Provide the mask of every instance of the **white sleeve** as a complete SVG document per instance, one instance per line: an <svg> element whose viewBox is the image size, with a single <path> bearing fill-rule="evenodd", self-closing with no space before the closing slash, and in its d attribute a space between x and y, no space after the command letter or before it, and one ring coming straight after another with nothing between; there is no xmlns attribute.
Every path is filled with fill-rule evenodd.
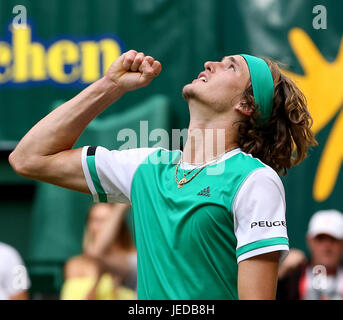
<svg viewBox="0 0 343 320"><path fill-rule="evenodd" d="M285 194L283 185L279 177L275 171L269 167L265 167L256 170L244 181L236 195L233 205L235 235L237 240L237 246L236 251L237 263L254 256L275 251L281 251L281 261L287 256L289 249L285 214L286 210Z"/></svg>
<svg viewBox="0 0 343 320"><path fill-rule="evenodd" d="M1 259L4 259L5 265L6 263L6 268L3 268L2 281L0 281L3 284L1 289L5 291L8 298L9 298L22 292L28 290L31 284L29 278L26 268L18 252L13 248L8 246L5 253L3 252Z"/></svg>
<svg viewBox="0 0 343 320"><path fill-rule="evenodd" d="M93 196L95 202L115 202L130 203L131 184L135 173L137 169L151 153L157 150L156 148L144 148L124 150L120 151L116 150L109 151L108 149L101 147L84 147L82 151L82 167L89 189Z"/></svg>

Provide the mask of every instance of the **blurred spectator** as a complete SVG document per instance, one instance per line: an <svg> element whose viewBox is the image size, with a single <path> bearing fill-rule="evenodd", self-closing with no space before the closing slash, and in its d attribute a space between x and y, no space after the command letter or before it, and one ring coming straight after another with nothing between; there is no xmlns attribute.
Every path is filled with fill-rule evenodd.
<svg viewBox="0 0 343 320"><path fill-rule="evenodd" d="M24 264L17 250L10 246L4 243L0 243L0 300L29 300L28 290L30 286L30 281Z"/></svg>
<svg viewBox="0 0 343 320"><path fill-rule="evenodd" d="M288 256L279 268L279 278L277 298L291 300L322 300L326 299L343 300L343 268L341 261L343 250L343 214L335 210L326 210L315 213L310 220L307 235L307 243L310 253L310 260L308 261L303 253L299 250L291 250Z"/></svg>
<svg viewBox="0 0 343 320"><path fill-rule="evenodd" d="M61 299L68 300L136 300L137 271L137 259L136 250L129 230L126 223L125 218L129 206L125 204L105 204L101 203L93 206L89 213L83 243L83 254L72 258L67 261L65 268L65 282L62 289L61 295Z"/></svg>

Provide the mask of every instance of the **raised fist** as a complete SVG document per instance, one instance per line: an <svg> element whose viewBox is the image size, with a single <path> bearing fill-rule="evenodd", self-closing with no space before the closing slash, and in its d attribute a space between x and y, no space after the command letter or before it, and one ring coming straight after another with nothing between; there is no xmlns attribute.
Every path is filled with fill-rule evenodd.
<svg viewBox="0 0 343 320"><path fill-rule="evenodd" d="M160 63L150 56L145 56L143 52L138 53L136 50L131 50L121 55L117 60L116 59L110 67L106 75L113 82L124 92L135 90L146 86L160 73L162 68Z"/></svg>

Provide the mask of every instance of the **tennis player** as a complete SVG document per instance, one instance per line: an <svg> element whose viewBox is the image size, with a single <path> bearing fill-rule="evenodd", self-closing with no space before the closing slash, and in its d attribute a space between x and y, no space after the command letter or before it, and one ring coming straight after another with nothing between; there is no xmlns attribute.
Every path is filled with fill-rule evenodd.
<svg viewBox="0 0 343 320"><path fill-rule="evenodd" d="M102 147L87 147L73 150L73 145L91 120L126 93L148 85L161 71L161 64L153 58L132 50L120 56L112 65L104 77L52 112L33 127L20 142L8 159L16 172L24 176L93 195L95 202L131 202L133 209L133 231L138 254L138 299L275 299L278 265L289 249L285 214L286 208L284 188L278 174L286 174L288 169L304 160L309 146L317 145L311 129L312 122L304 96L293 82L283 74L274 62L247 55L228 56L217 62L206 62L204 71L190 84L184 86L183 95L189 105L190 115L188 138L183 151L177 150L171 151L160 148L142 148L119 151L110 151Z"/></svg>

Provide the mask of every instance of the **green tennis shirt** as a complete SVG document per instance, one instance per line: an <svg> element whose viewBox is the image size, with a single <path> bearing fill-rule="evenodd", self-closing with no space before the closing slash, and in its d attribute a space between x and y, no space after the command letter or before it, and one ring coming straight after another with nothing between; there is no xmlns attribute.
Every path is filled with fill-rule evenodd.
<svg viewBox="0 0 343 320"><path fill-rule="evenodd" d="M182 151L171 151L159 148L155 149L144 148L119 151L110 151L101 147L84 147L82 154L82 165L89 188L93 195L95 202L124 202L132 204L133 216L133 235L137 250L137 261L138 265L137 286L138 299L147 300L177 299L194 300L207 299L211 300L238 299L237 284L238 263L254 256L274 251L281 251L283 258L288 250L288 241L285 217L285 202L284 191L281 180L273 170L257 159L237 149L226 154L215 163L206 167L191 181L179 189L175 181L175 170ZM188 163L178 171L178 179L182 178L182 169L186 172L194 167ZM190 176L199 170L195 169Z"/></svg>

